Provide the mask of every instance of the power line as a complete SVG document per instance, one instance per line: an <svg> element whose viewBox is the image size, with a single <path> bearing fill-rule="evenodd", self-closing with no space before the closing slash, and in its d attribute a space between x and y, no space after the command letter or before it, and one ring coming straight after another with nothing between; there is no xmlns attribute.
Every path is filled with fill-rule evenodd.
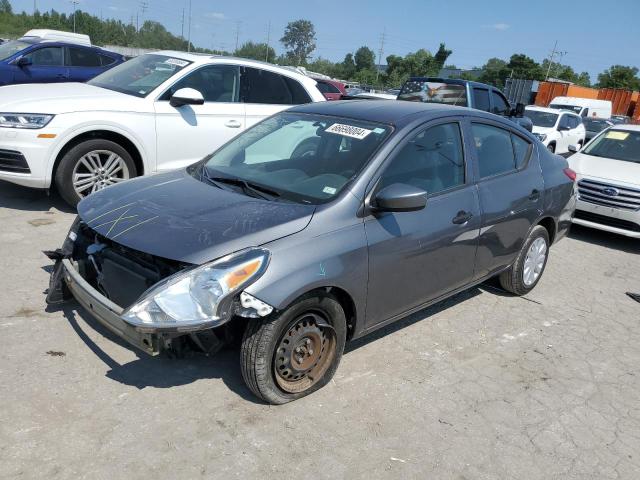
<svg viewBox="0 0 640 480"><path fill-rule="evenodd" d="M554 44L554 47L549 57L549 62L546 75L545 80L548 80L551 70L551 68L554 62L554 56L559 55L561 59L563 56L567 54L567 52L561 52L557 50L557 46L558 42L557 39Z"/></svg>

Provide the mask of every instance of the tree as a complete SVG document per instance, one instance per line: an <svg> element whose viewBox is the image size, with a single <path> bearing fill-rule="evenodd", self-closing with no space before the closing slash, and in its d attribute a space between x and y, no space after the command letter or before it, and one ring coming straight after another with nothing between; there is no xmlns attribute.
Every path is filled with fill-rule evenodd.
<svg viewBox="0 0 640 480"><path fill-rule="evenodd" d="M500 88L504 87L504 81L507 64L504 60L497 58L490 58L482 68L483 72L478 78L479 82L490 84Z"/></svg>
<svg viewBox="0 0 640 480"><path fill-rule="evenodd" d="M342 75L346 80L352 79L356 72L356 66L355 62L354 57L351 53L347 53L341 65L342 67Z"/></svg>
<svg viewBox="0 0 640 480"><path fill-rule="evenodd" d="M288 23L283 36L279 41L288 49L287 54L290 58L295 59L299 65L304 65L311 54L315 49L316 45L315 41L316 39L314 25L308 20L301 19L296 21Z"/></svg>
<svg viewBox="0 0 640 480"><path fill-rule="evenodd" d="M591 81L590 74L587 72L581 72L578 76L575 82L578 85L586 87L590 87L591 85Z"/></svg>
<svg viewBox="0 0 640 480"><path fill-rule="evenodd" d="M235 51L234 55L238 57L246 58L270 62L273 63L276 59L276 51L265 43L255 43L250 41L243 44L239 49Z"/></svg>
<svg viewBox="0 0 640 480"><path fill-rule="evenodd" d="M598 83L600 88L619 88L635 90L640 90L640 80L637 75L639 70L635 67L618 65L614 65L598 75Z"/></svg>
<svg viewBox="0 0 640 480"><path fill-rule="evenodd" d="M511 56L509 61L506 66L506 74L503 78L510 76L514 78L537 80L544 80L545 76L540 65L531 58L523 54L515 54Z"/></svg>
<svg viewBox="0 0 640 480"><path fill-rule="evenodd" d="M434 69L437 68L438 72L443 68L448 57L452 54L452 50L447 50L444 43L440 43L439 48L434 57Z"/></svg>
<svg viewBox="0 0 640 480"><path fill-rule="evenodd" d="M12 6L9 0L0 0L0 14L13 14Z"/></svg>
<svg viewBox="0 0 640 480"><path fill-rule="evenodd" d="M374 51L369 48L365 46L361 46L356 52L354 58L356 71L366 70L375 71L375 55Z"/></svg>

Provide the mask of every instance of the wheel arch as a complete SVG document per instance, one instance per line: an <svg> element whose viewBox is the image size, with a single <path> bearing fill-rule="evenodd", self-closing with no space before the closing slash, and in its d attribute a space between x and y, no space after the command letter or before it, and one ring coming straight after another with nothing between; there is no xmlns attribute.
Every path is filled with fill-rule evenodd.
<svg viewBox="0 0 640 480"><path fill-rule="evenodd" d="M536 224L543 227L547 230L549 237L549 243L552 244L554 243L557 230L556 222L552 217L546 216L539 220Z"/></svg>
<svg viewBox="0 0 640 480"><path fill-rule="evenodd" d="M144 159L141 152L141 148L132 140L124 134L112 130L102 129L96 129L81 133L66 141L57 154L51 172L51 179L55 176L56 171L62 158L73 148L84 141L98 139L108 140L118 144L126 150L132 157L136 168L136 172L138 176L144 175L146 172Z"/></svg>

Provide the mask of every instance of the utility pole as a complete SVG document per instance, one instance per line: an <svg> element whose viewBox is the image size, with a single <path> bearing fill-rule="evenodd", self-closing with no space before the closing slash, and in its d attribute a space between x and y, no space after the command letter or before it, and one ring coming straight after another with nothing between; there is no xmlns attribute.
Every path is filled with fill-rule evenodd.
<svg viewBox="0 0 640 480"><path fill-rule="evenodd" d="M71 0L71 2L73 6L73 31L75 34L76 30L76 11L79 0Z"/></svg>
<svg viewBox="0 0 640 480"><path fill-rule="evenodd" d="M265 62L268 62L269 51L270 35L271 24L270 19L268 23L267 36L266 47L265 58Z"/></svg>
<svg viewBox="0 0 640 480"><path fill-rule="evenodd" d="M189 0L188 19L188 40L187 51L190 52L191 42L191 31L192 11L192 0Z"/></svg>
<svg viewBox="0 0 640 480"><path fill-rule="evenodd" d="M182 12L181 31L181 39L184 40L184 31L185 13L185 9L183 6Z"/></svg>
<svg viewBox="0 0 640 480"><path fill-rule="evenodd" d="M381 60L383 53L386 34L386 27L385 27L381 36L381 41L378 58L378 65L376 65L376 82L378 81L380 69L379 67L381 64Z"/></svg>
<svg viewBox="0 0 640 480"><path fill-rule="evenodd" d="M35 17L35 14L37 10L37 0L34 0L33 5L33 14Z"/></svg>
<svg viewBox="0 0 640 480"><path fill-rule="evenodd" d="M563 55L567 53L565 52L561 52L557 51L557 47L558 41L556 40L552 51L549 58L549 62L545 80L548 80L553 62L554 58L557 54Z"/></svg>
<svg viewBox="0 0 640 480"><path fill-rule="evenodd" d="M143 0L143 1L140 2L140 7L142 11L141 15L142 19L142 23L144 24L144 20L146 11L148 8L148 2Z"/></svg>
<svg viewBox="0 0 640 480"><path fill-rule="evenodd" d="M239 46L239 42L240 26L242 22L240 21L236 21L236 34L235 47L235 51L237 51Z"/></svg>

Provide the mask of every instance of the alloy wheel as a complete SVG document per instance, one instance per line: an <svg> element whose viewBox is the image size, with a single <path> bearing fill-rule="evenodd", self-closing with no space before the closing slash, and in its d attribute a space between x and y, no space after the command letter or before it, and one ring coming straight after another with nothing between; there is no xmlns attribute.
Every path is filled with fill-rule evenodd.
<svg viewBox="0 0 640 480"><path fill-rule="evenodd" d="M114 152L107 150L95 150L85 154L77 161L72 174L73 187L76 193L81 197L86 196L94 192L123 181L130 178L130 173L128 168L124 159Z"/></svg>
<svg viewBox="0 0 640 480"><path fill-rule="evenodd" d="M547 244L544 238L538 237L531 243L524 262L523 279L524 284L528 287L532 286L539 278L545 265L547 253Z"/></svg>

